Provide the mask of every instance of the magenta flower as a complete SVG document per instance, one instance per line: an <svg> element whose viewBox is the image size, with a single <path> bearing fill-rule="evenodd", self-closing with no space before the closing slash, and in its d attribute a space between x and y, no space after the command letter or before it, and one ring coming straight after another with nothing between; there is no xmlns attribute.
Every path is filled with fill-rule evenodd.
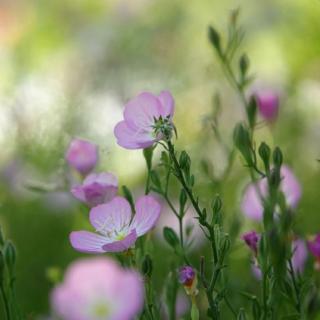
<svg viewBox="0 0 320 320"><path fill-rule="evenodd" d="M272 121L276 119L278 114L279 106L279 98L278 94L271 90L263 90L265 91L261 91L256 94L257 102L259 112L264 119L268 121Z"/></svg>
<svg viewBox="0 0 320 320"><path fill-rule="evenodd" d="M159 203L151 196L142 196L136 201L135 208L135 214L132 218L131 208L127 200L122 197L116 197L106 204L99 205L91 209L89 217L91 225L96 229L96 233L85 231L75 231L70 234L70 241L74 249L81 252L90 253L119 252L129 249L135 242L138 237L143 235L153 228L160 215L161 207Z"/></svg>
<svg viewBox="0 0 320 320"><path fill-rule="evenodd" d="M166 91L162 91L159 96L146 92L142 93L127 103L124 112L124 120L118 123L114 129L114 133L117 139L117 143L121 146L128 149L143 149L151 146L156 142L161 140L170 138L172 133L173 128L172 119L174 111L174 101L170 92Z"/></svg>
<svg viewBox="0 0 320 320"><path fill-rule="evenodd" d="M84 140L79 139L75 139L71 141L71 142L66 153L66 159L70 166L77 170L77 171L83 175L88 174L96 165L98 158L98 148L96 145Z"/></svg>
<svg viewBox="0 0 320 320"><path fill-rule="evenodd" d="M318 233L313 239L308 241L308 248L312 255L315 257L316 261L315 265L315 269L320 270L320 233Z"/></svg>
<svg viewBox="0 0 320 320"><path fill-rule="evenodd" d="M244 240L248 247L254 252L255 256L257 256L258 250L258 243L260 239L261 236L255 231L249 231L242 235L241 239Z"/></svg>
<svg viewBox="0 0 320 320"><path fill-rule="evenodd" d="M99 174L93 173L86 177L81 185L77 185L71 188L71 192L74 196L76 198L92 207L96 206L96 205L108 202L114 198L118 190L118 180L113 174L104 172Z"/></svg>
<svg viewBox="0 0 320 320"><path fill-rule="evenodd" d="M268 195L268 187L267 180L268 179L264 178L256 183L250 183L247 187L244 194L241 206L243 213L248 217L254 220L260 221L263 217L263 203L262 199ZM284 165L281 168L281 176L282 180L280 184L280 189L283 193L286 200L287 206L293 209L296 208L301 197L301 188L299 183L289 167Z"/></svg>
<svg viewBox="0 0 320 320"><path fill-rule="evenodd" d="M135 318L140 312L143 306L144 294L143 284L141 276L133 271L119 267L114 261L108 258L94 258L90 259L81 259L71 264L68 268L65 275L63 283L55 287L51 295L51 304L54 314L58 317L64 320L99 320L103 319L116 320L130 320Z"/></svg>

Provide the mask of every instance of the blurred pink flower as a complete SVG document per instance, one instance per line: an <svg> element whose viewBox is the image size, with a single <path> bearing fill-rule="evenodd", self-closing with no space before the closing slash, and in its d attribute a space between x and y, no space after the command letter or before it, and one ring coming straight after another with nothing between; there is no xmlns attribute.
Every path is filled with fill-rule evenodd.
<svg viewBox="0 0 320 320"><path fill-rule="evenodd" d="M184 240L185 246L187 250L193 250L199 247L204 243L205 239L203 232L200 227L198 222L196 219L196 214L192 209L188 209L184 216L183 221L183 230ZM166 209L161 215L155 229L156 236L166 244L168 243L164 240L163 233L163 228L168 227L172 228L179 235L179 223L177 217L173 213L170 208L166 207Z"/></svg>
<svg viewBox="0 0 320 320"><path fill-rule="evenodd" d="M243 213L248 217L254 220L260 221L263 217L263 206L261 197L264 198L268 195L268 189L267 180L268 179L264 178L255 183L250 183L247 187L244 194L241 206ZM301 197L301 188L299 183L297 179L289 167L284 164L281 168L281 176L282 180L280 185L280 189L283 193L285 197L287 205L292 209L296 208Z"/></svg>
<svg viewBox="0 0 320 320"><path fill-rule="evenodd" d="M112 260L108 258L93 258L91 259L81 259L71 264L68 268L65 275L63 283L54 288L51 295L51 304L54 314L64 320L99 320L103 319L116 320L130 320L137 316L141 310L143 305L144 295L143 284L141 276L134 271L122 269Z"/></svg>
<svg viewBox="0 0 320 320"><path fill-rule="evenodd" d="M304 269L305 265L308 255L307 247L305 241L300 238L296 238L292 243L292 249L293 253L292 258L292 263L294 271L302 273Z"/></svg>
<svg viewBox="0 0 320 320"><path fill-rule="evenodd" d="M96 206L96 205L108 202L113 199L116 195L118 190L118 180L113 174L104 172L99 174L93 173L86 177L81 185L76 185L72 187L71 192L74 196L76 198L92 207Z"/></svg>
<svg viewBox="0 0 320 320"><path fill-rule="evenodd" d="M73 139L70 144L66 153L66 159L69 165L75 169L83 175L85 175L92 171L96 165L98 160L98 148L96 145L84 140L80 139Z"/></svg>
<svg viewBox="0 0 320 320"><path fill-rule="evenodd" d="M306 244L304 240L300 238L296 238L296 239L292 241L292 257L291 259L293 268L296 273L298 272L301 273L303 272L308 255L307 248ZM257 261L255 258L254 262L251 267L252 272L256 279L261 280L262 276L261 270L260 269L257 263Z"/></svg>
<svg viewBox="0 0 320 320"><path fill-rule="evenodd" d="M143 235L153 228L160 215L161 207L159 203L151 196L142 196L136 201L135 208L136 214L132 217L131 208L127 200L122 197L116 197L108 203L99 205L90 210L90 222L95 229L97 233L85 231L75 231L70 234L70 241L74 249L81 252L90 253L119 252L129 249L135 242L138 237Z"/></svg>
<svg viewBox="0 0 320 320"><path fill-rule="evenodd" d="M150 147L156 142L163 139L168 135L170 135L173 127L172 120L174 109L174 101L170 92L166 91L162 91L159 96L146 92L142 93L128 102L125 107L124 114L124 120L118 123L114 129L114 133L117 139L117 143L121 146L128 149L140 149Z"/></svg>
<svg viewBox="0 0 320 320"><path fill-rule="evenodd" d="M279 97L277 93L275 91L271 90L260 90L256 95L258 108L259 112L264 119L268 121L272 121L276 119L278 114L279 106Z"/></svg>

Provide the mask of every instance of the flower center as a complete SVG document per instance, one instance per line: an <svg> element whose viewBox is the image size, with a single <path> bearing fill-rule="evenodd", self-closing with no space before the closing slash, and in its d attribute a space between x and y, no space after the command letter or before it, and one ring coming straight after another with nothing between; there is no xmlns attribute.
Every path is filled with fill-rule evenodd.
<svg viewBox="0 0 320 320"><path fill-rule="evenodd" d="M164 139L165 140L170 140L172 136L172 132L174 128L169 115L163 119L161 115L159 119L154 119L154 123L152 127L153 129L153 136L158 140Z"/></svg>
<svg viewBox="0 0 320 320"><path fill-rule="evenodd" d="M93 307L92 314L93 317L97 317L99 318L106 319L106 317L110 314L110 310L106 304L104 303L100 303L98 304L97 304Z"/></svg>

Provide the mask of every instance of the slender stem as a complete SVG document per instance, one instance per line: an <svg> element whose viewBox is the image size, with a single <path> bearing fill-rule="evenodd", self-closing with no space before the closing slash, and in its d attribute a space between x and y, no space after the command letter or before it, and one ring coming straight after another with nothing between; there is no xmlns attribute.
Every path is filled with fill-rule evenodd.
<svg viewBox="0 0 320 320"><path fill-rule="evenodd" d="M11 319L10 314L9 303L4 289L2 285L0 287L0 291L3 299L3 303L5 308L6 319L9 320Z"/></svg>
<svg viewBox="0 0 320 320"><path fill-rule="evenodd" d="M292 259L290 259L288 260L289 264L289 271L292 281L295 292L296 298L296 308L299 314L301 314L301 310L300 295L300 291L296 280L295 273L292 262Z"/></svg>

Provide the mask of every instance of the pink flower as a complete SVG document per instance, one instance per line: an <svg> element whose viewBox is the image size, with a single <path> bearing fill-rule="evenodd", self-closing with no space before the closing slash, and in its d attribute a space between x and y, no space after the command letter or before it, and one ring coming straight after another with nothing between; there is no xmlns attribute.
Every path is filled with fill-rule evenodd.
<svg viewBox="0 0 320 320"><path fill-rule="evenodd" d="M77 170L77 171L83 175L88 174L96 165L98 158L98 148L96 145L84 140L77 139L72 140L66 153L66 159L70 166Z"/></svg>
<svg viewBox="0 0 320 320"><path fill-rule="evenodd" d="M152 146L154 143L163 139L167 139L171 137L173 127L172 120L174 109L174 101L170 92L166 91L162 91L159 96L146 92L142 93L127 103L124 112L124 120L118 123L114 129L114 133L117 139L117 143L121 146L128 149L142 149Z"/></svg>
<svg viewBox="0 0 320 320"><path fill-rule="evenodd" d="M241 239L244 240L248 247L254 252L255 256L257 256L258 250L258 243L260 239L261 235L254 231L249 231L251 232L246 232L246 233L242 235Z"/></svg>
<svg viewBox="0 0 320 320"><path fill-rule="evenodd" d="M95 207L90 211L90 222L95 229L97 233L85 231L75 231L70 234L70 240L73 248L81 252L90 253L119 252L129 249L135 242L138 237L143 235L149 231L155 224L160 216L161 206L152 196L142 196L137 201L135 205L135 214L132 218L131 208L127 200L122 197L116 197L106 204L102 204Z"/></svg>
<svg viewBox="0 0 320 320"><path fill-rule="evenodd" d="M71 192L76 198L92 207L96 206L96 205L108 202L114 198L118 190L118 180L113 174L104 172L99 174L93 173L86 177L81 185L77 185L71 188Z"/></svg>
<svg viewBox="0 0 320 320"><path fill-rule="evenodd" d="M130 320L139 314L143 306L144 294L142 278L134 271L122 269L112 260L108 258L93 258L91 259L81 259L71 264L67 270L64 278L64 282L55 287L51 295L51 305L55 315L64 320L99 320L103 319L116 320Z"/></svg>
<svg viewBox="0 0 320 320"><path fill-rule="evenodd" d="M292 263L294 271L297 272L303 272L304 268L308 255L307 247L305 241L300 238L296 238L292 243L292 250L293 254L291 260L292 258Z"/></svg>
<svg viewBox="0 0 320 320"><path fill-rule="evenodd" d="M258 108L261 115L264 119L268 121L272 121L276 119L278 114L279 106L279 98L278 94L271 90L265 90L257 93L256 95Z"/></svg>
<svg viewBox="0 0 320 320"><path fill-rule="evenodd" d="M261 197L264 198L268 195L268 187L267 180L268 179L264 178L256 183L250 183L247 187L244 194L241 206L243 213L248 217L254 220L258 221L262 220L263 214L263 205ZM292 209L296 208L301 197L301 188L299 183L297 179L294 175L289 167L285 165L281 167L281 174L282 180L280 185L280 189L283 193L285 197L287 205Z"/></svg>

